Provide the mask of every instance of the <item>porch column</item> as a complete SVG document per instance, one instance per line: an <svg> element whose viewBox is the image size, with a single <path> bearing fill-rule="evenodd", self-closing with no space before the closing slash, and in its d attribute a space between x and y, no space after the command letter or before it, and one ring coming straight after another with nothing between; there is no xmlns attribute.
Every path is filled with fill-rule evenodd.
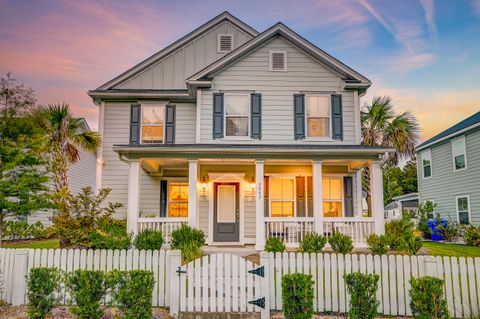
<svg viewBox="0 0 480 319"><path fill-rule="evenodd" d="M263 250L265 245L265 235L264 208L264 160L257 160L255 163L255 169L256 191L256 243L255 250Z"/></svg>
<svg viewBox="0 0 480 319"><path fill-rule="evenodd" d="M197 193L198 175L198 160L189 160L188 163L189 164L188 169L189 188L188 201L188 221L189 225L193 227L197 227L197 197L198 191Z"/></svg>
<svg viewBox="0 0 480 319"><path fill-rule="evenodd" d="M313 193L313 212L315 223L315 232L319 234L323 234L323 208L322 177L322 161L314 161L312 169L312 173L313 175L312 179Z"/></svg>
<svg viewBox="0 0 480 319"><path fill-rule="evenodd" d="M127 232L136 235L138 231L138 227L137 223L139 215L139 190L140 164L140 160L131 160L129 163L128 191L127 204Z"/></svg>
<svg viewBox="0 0 480 319"><path fill-rule="evenodd" d="M359 217L363 217L363 186L362 182L363 178L363 169L361 169L356 172L356 182L357 202L357 213L354 215Z"/></svg>
<svg viewBox="0 0 480 319"><path fill-rule="evenodd" d="M375 230L376 234L385 234L384 215L384 209L383 186L383 178L381 166L379 161L375 161L370 164L370 172L371 194L371 204L372 214L374 218Z"/></svg>

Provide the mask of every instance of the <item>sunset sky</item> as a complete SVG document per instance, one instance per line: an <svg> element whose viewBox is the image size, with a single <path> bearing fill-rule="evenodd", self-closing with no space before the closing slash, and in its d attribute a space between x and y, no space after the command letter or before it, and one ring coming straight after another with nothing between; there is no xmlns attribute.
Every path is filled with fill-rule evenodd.
<svg viewBox="0 0 480 319"><path fill-rule="evenodd" d="M210 1L136 1L0 0L0 73L12 72L13 76L35 90L41 104L69 101L76 116L86 117L92 129L97 129L97 108L86 94L89 89L94 89L156 52L220 13L226 10L261 32L280 20L313 43L371 79L374 84L363 99L362 104L376 95L391 95L398 111L410 109L418 116L422 128L421 139L426 139L468 116L480 110L480 0L427 0L391 1L387 0L291 1L272 0Z"/></svg>

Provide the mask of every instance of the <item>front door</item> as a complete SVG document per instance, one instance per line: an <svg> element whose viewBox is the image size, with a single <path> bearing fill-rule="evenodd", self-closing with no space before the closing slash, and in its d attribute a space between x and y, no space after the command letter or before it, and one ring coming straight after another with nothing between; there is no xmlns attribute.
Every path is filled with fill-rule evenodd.
<svg viewBox="0 0 480 319"><path fill-rule="evenodd" d="M214 229L214 242L239 242L239 215L240 211L239 202L239 183L214 183L214 221L213 225Z"/></svg>

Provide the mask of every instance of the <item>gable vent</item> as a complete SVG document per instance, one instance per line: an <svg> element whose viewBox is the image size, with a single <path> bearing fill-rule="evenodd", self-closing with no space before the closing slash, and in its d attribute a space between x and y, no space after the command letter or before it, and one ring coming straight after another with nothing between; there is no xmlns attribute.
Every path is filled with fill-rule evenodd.
<svg viewBox="0 0 480 319"><path fill-rule="evenodd" d="M219 34L218 37L218 52L221 53L226 53L232 51L233 47L233 35L231 34Z"/></svg>
<svg viewBox="0 0 480 319"><path fill-rule="evenodd" d="M286 71L287 67L286 66L286 52L270 52L270 70L273 71Z"/></svg>

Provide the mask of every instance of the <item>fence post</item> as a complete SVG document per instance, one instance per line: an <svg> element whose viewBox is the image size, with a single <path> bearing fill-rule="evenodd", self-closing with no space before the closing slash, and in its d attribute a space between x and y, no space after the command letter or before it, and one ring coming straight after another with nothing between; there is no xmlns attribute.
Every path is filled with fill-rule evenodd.
<svg viewBox="0 0 480 319"><path fill-rule="evenodd" d="M436 277L438 276L437 271L437 265L436 258L433 256L425 256L424 262L425 270L425 274L428 276Z"/></svg>
<svg viewBox="0 0 480 319"><path fill-rule="evenodd" d="M274 280L273 274L270 273L270 261L269 254L263 250L260 254L260 266L264 266L264 276L261 280L261 285L260 290L262 294L265 299L265 308L261 312L261 319L266 319L270 318L270 293L274 293L269 291L269 286L270 280ZM258 296L261 297L263 296Z"/></svg>
<svg viewBox="0 0 480 319"><path fill-rule="evenodd" d="M28 260L28 249L16 249L14 255L14 263L12 275L13 275L11 289L12 287L12 295L11 302L13 306L21 305L25 303L26 289L26 280Z"/></svg>
<svg viewBox="0 0 480 319"><path fill-rule="evenodd" d="M177 317L179 313L180 284L179 275L177 272L178 268L181 267L181 250L172 250L170 254L170 274L166 274L170 276L170 285L169 289L170 299L170 315Z"/></svg>

